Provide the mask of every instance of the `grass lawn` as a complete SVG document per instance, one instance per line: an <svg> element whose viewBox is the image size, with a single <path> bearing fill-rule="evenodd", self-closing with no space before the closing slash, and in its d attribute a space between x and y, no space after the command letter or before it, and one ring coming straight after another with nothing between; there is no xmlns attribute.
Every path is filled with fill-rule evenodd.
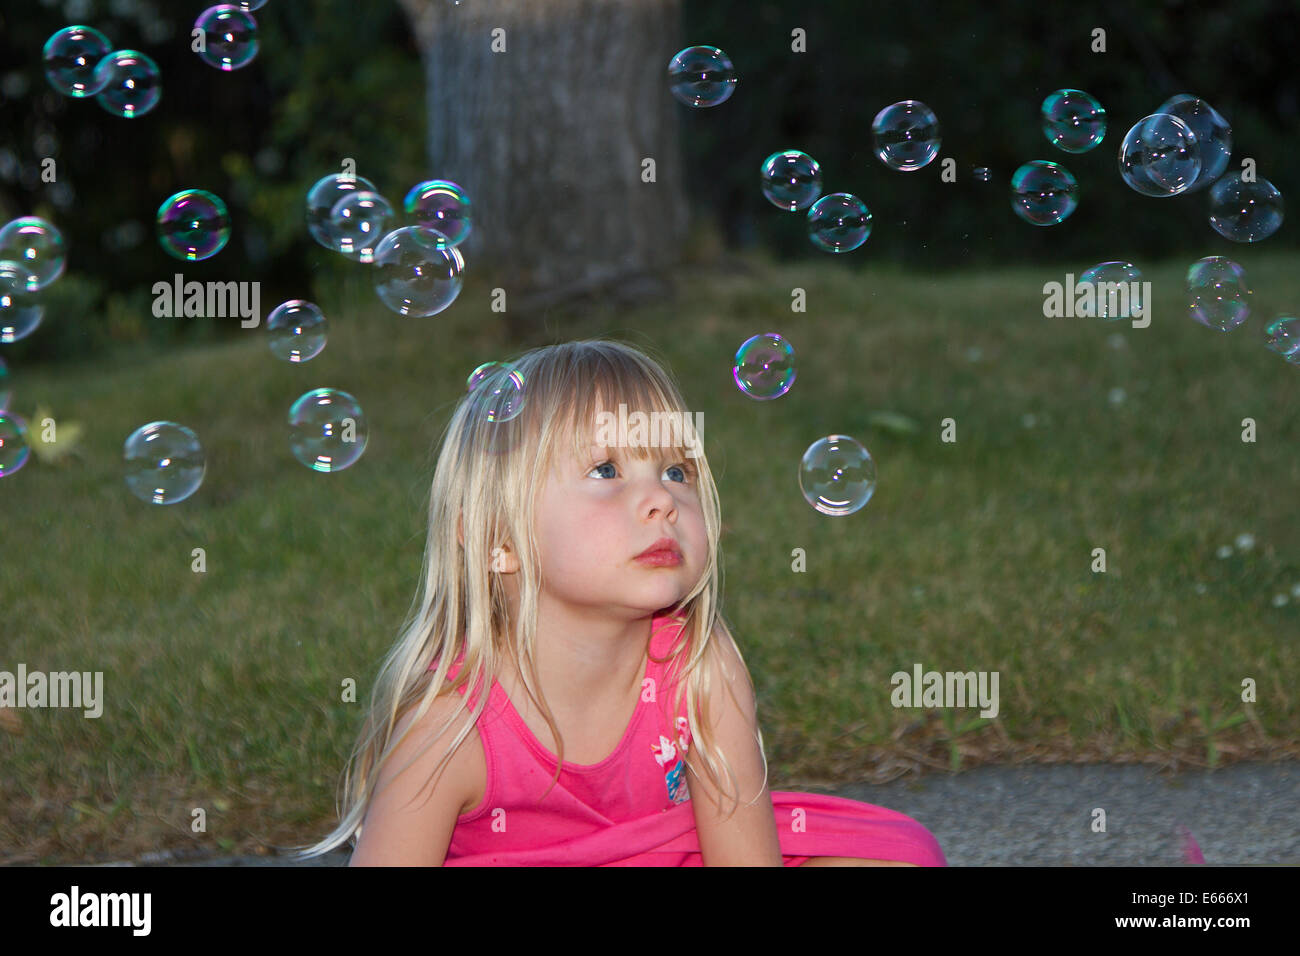
<svg viewBox="0 0 1300 956"><path fill-rule="evenodd" d="M1151 327L1042 316L1042 285L1091 265L921 275L827 261L789 266L752 260L748 271L683 273L674 300L630 311L603 310L548 319L550 341L608 334L661 352L702 421L724 511L724 605L757 685L773 789L801 789L1013 761L1146 761L1168 766L1300 756L1300 371L1262 345L1265 320L1300 309L1300 279L1291 256L1243 250L1254 312L1233 334L1215 333L1186 318L1181 281L1188 263L1139 264L1155 287ZM161 847L237 852L316 839L332 825L338 777L359 726L363 704L341 702L340 681L354 677L362 703L416 593L435 443L474 366L521 351L506 342L487 287L471 285L443 316L401 320L359 286L318 301L331 322L328 348L302 367L273 359L260 328L231 343L73 366L13 370L14 410L26 417L41 403L62 423L83 423L82 457L57 466L35 461L1 482L0 671L104 671L104 715L54 709L0 711L0 862L122 860ZM129 494L122 478L122 442L136 427L163 418L196 430L207 453L207 477L195 497L172 508L146 505ZM350 391L369 417L369 445L357 465L333 476L313 473L289 455L285 417L295 397L322 384ZM811 441L834 432L857 437L877 459L879 488L863 511L835 519L812 510L797 487L798 460ZM992 721L967 710L893 708L891 673L923 670L999 672L1001 713ZM798 351L798 378L788 396L758 403L735 389L730 364L742 340L779 330ZM916 421L915 433L876 424L881 410ZM807 291L807 312L791 312L793 288ZM191 832L192 810L205 809L207 832ZM191 571L193 548L205 549L206 573ZM1243 418L1256 421L1257 441L1242 442ZM1105 548L1106 573L1093 572L1095 548ZM792 571L794 549L804 549L806 572ZM940 440L949 417L957 440ZM1249 677L1256 703L1241 701Z"/></svg>

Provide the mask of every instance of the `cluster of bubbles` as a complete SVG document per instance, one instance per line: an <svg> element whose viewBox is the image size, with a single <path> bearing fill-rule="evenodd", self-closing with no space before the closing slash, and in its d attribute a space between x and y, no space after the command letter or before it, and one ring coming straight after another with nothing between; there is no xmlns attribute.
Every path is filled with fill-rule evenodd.
<svg viewBox="0 0 1300 956"><path fill-rule="evenodd" d="M93 97L108 113L125 118L135 118L146 114L156 106L161 96L161 76L156 63L146 54L130 49L114 50L111 43L103 33L89 26L72 25L55 32L47 41L43 49L43 63L47 79L53 89L66 96L76 98Z"/></svg>
<svg viewBox="0 0 1300 956"><path fill-rule="evenodd" d="M403 209L411 224L393 229L394 208L367 178L349 174L333 174L322 177L311 187L306 198L308 230L321 246L375 267L374 285L379 299L392 311L403 316L431 316L448 308L460 293L463 281L464 261L458 247L471 232L471 202L461 186L445 180L431 180L414 185L404 198Z"/></svg>
<svg viewBox="0 0 1300 956"><path fill-rule="evenodd" d="M44 308L37 294L48 287L63 275L66 267L66 251L62 233L53 225L40 217L28 216L13 220L0 229L0 343L11 343L27 337L39 326L44 314Z"/></svg>

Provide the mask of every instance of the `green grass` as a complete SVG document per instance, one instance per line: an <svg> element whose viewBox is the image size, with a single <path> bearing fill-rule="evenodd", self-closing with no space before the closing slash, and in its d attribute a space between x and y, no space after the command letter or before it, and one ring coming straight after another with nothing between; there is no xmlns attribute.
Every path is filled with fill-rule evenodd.
<svg viewBox="0 0 1300 956"><path fill-rule="evenodd" d="M925 276L889 270L852 271L837 261L791 267L759 262L751 274L683 273L674 301L636 310L549 318L550 341L606 334L659 349L704 421L704 439L724 505L724 604L758 688L773 789L810 788L984 762L1098 760L1217 765L1233 759L1295 755L1300 732L1300 598L1276 608L1271 599L1300 582L1300 370L1262 347L1263 320L1300 305L1300 279L1286 255L1243 257L1255 292L1252 318L1232 335L1210 332L1181 314L1183 262L1145 268L1156 289L1152 327L1042 317L1042 285L1082 266ZM309 841L332 825L337 778L355 738L364 705L341 702L341 681L354 677L362 701L410 606L420 569L433 447L471 368L520 350L506 343L487 288L471 286L444 316L401 320L361 293L321 303L331 323L324 353L300 368L275 361L259 330L234 343L53 370L15 369L13 409L26 416L39 404L85 426L82 458L57 467L34 461L1 483L0 669L104 671L106 704L100 720L57 709L20 711L0 728L0 857L52 861L123 857L165 846L233 849ZM195 497L173 508L145 505L122 482L121 443L135 427L160 418L194 427L207 451L208 475ZM313 474L288 454L285 414L298 394L323 384L351 391L369 416L369 446L355 467L334 475ZM796 483L799 458L812 440L836 432L858 437L876 458L880 482L871 503L852 517L828 518L807 506ZM890 674L923 669L1000 672L1000 715L892 708ZM738 393L730 377L733 353L747 336L780 330L797 348L799 376L788 396L760 403ZM874 411L900 412L920 424L913 435L870 425ZM1215 556L1243 531L1255 535L1253 549ZM790 312L792 288L807 290L808 312ZM1257 421L1257 443L1239 440L1244 417ZM1106 574L1090 571L1095 547L1106 548ZM1256 704L1241 703L1242 679L1256 681ZM207 573L192 572L192 548L205 549ZM940 441L942 419L955 419L957 441ZM805 550L807 572L791 571L794 548ZM207 832L192 832L192 810L202 807Z"/></svg>

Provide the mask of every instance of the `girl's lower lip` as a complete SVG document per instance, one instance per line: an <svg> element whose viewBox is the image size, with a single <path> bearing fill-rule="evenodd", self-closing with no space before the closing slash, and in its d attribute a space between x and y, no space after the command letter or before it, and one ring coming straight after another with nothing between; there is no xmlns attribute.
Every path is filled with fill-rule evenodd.
<svg viewBox="0 0 1300 956"><path fill-rule="evenodd" d="M674 566L681 563L681 556L675 552L667 551L654 551L642 555L636 558L637 562L653 566Z"/></svg>

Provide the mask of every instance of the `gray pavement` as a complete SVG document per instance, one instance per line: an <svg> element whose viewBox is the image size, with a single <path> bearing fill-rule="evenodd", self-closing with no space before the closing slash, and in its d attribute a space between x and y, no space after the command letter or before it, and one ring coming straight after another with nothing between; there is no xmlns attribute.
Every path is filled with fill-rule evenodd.
<svg viewBox="0 0 1300 956"><path fill-rule="evenodd" d="M836 795L885 806L912 816L933 831L952 866L1176 866L1186 863L1183 827L1194 837L1207 865L1300 864L1300 762L1265 764L1240 764L1212 771L1185 771L1169 776L1141 766L1072 765L977 768L957 775L936 774L882 785L854 785L831 791ZM177 860L157 857L111 865L259 866L344 865L349 854L341 852L303 864L272 856ZM1105 810L1105 832L1092 831L1095 808Z"/></svg>

